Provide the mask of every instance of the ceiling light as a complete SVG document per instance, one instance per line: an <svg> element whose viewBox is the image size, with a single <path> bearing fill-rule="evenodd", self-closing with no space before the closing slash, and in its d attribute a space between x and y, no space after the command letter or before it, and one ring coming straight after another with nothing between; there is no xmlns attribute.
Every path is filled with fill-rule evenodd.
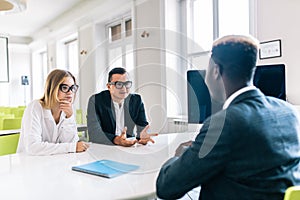
<svg viewBox="0 0 300 200"><path fill-rule="evenodd" d="M27 6L26 4L26 0L0 0L0 13L5 14L16 13L21 12L25 10L26 10Z"/></svg>

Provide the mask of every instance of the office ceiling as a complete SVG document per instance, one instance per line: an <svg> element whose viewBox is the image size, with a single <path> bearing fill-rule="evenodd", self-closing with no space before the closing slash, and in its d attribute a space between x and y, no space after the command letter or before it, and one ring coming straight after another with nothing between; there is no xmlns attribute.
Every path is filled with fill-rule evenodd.
<svg viewBox="0 0 300 200"><path fill-rule="evenodd" d="M4 15L0 14L0 35L4 35L18 37L32 37L33 34L44 27L49 23L56 19L61 15L67 11L71 9L77 4L84 1L90 1L88 0L27 0L27 9L20 13L15 13Z"/></svg>

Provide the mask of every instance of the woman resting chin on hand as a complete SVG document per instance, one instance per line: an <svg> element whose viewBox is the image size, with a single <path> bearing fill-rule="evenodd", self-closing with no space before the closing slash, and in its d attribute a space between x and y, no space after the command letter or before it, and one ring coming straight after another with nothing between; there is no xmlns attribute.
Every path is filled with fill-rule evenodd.
<svg viewBox="0 0 300 200"><path fill-rule="evenodd" d="M48 155L75 152L84 152L89 146L86 142L79 142L76 123L73 111L73 103L79 86L76 83L75 77L68 71L59 69L55 69L48 75L45 86L44 94L41 99L33 100L26 108L22 120L21 132L17 152L24 152L33 155Z"/></svg>

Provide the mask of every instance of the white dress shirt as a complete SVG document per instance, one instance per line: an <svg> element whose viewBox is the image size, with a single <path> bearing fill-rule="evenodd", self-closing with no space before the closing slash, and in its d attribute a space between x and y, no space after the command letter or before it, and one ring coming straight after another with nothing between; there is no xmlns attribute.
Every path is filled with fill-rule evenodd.
<svg viewBox="0 0 300 200"><path fill-rule="evenodd" d="M115 135L119 136L119 134L120 136L124 127L124 101L121 103L120 104L113 101L114 108L115 112L115 118L116 116L115 122L116 120L116 126Z"/></svg>
<svg viewBox="0 0 300 200"><path fill-rule="evenodd" d="M58 124L56 124L50 109L44 109L40 104L39 100L33 100L26 108L22 120L21 132L18 147L16 152L25 152L29 154L36 155L45 155L58 154L63 153L76 152L76 147L78 139L79 140L77 131L76 122L73 114L70 118L66 118L66 116L64 112L61 113L60 119Z"/></svg>
<svg viewBox="0 0 300 200"><path fill-rule="evenodd" d="M223 109L226 109L235 98L241 94L247 91L256 89L256 87L254 86L249 86L242 88L239 90L233 93L225 102L223 106Z"/></svg>

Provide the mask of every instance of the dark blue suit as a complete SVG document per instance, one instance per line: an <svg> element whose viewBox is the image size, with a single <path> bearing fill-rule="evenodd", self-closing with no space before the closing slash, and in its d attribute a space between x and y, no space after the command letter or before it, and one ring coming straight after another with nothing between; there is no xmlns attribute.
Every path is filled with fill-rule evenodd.
<svg viewBox="0 0 300 200"><path fill-rule="evenodd" d="M182 156L172 158L164 164L159 174L157 181L157 195L162 198L169 199L174 199L179 198L192 189L201 185L201 190L199 199L206 200L239 200L243 199L256 200L254 199L282 200L286 188L292 185L300 184L300 169L299 165L300 155L300 127L298 115L291 105L281 100L265 96L258 90L251 90L241 94L233 100L227 109L218 112L205 121L192 146L185 151Z"/></svg>
<svg viewBox="0 0 300 200"><path fill-rule="evenodd" d="M113 103L109 92L110 91L106 90L101 92L90 97L88 105L87 122L89 138L90 142L105 144L112 144L115 137L116 124L115 117L115 113ZM127 128L127 137L135 136L135 134L133 133L135 125L137 128L137 137L139 137L139 134L148 123L146 119L144 105L139 94L129 94L127 98L124 101L124 123Z"/></svg>

